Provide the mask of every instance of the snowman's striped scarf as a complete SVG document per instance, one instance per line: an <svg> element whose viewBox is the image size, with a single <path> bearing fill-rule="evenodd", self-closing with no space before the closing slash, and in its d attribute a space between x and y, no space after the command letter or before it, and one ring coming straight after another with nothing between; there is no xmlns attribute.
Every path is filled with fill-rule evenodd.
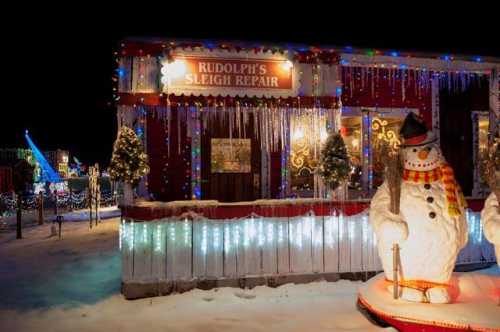
<svg viewBox="0 0 500 332"><path fill-rule="evenodd" d="M460 204L465 208L467 205L459 184L456 182L452 168L448 164L444 163L439 167L429 171L417 171L404 169L403 174L403 180L419 183L428 183L440 180L443 182L446 194L446 198L448 205L448 213L452 216L457 216L461 215Z"/></svg>

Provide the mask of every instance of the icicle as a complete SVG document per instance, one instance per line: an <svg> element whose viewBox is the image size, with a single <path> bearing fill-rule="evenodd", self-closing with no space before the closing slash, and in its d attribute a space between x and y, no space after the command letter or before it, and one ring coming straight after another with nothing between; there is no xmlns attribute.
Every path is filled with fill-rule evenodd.
<svg viewBox="0 0 500 332"><path fill-rule="evenodd" d="M353 97L354 87L354 81L352 72L353 68L352 67L348 67L349 80L350 88L350 95L351 99Z"/></svg>
<svg viewBox="0 0 500 332"><path fill-rule="evenodd" d="M402 87L401 85L402 93L402 101L404 102L406 98L406 91L405 80L406 82L405 74L405 70L401 70L402 74L401 81Z"/></svg>
<svg viewBox="0 0 500 332"><path fill-rule="evenodd" d="M181 153L181 137L180 128L181 128L180 124L180 120L182 109L181 107L177 107L177 134L178 152L179 156Z"/></svg>
<svg viewBox="0 0 500 332"><path fill-rule="evenodd" d="M171 137L171 123L172 113L170 103L167 102L167 156L170 157L170 153Z"/></svg>
<svg viewBox="0 0 500 332"><path fill-rule="evenodd" d="M365 77L366 69L365 67L361 67L360 71L361 77L361 90L364 90L365 84Z"/></svg>
<svg viewBox="0 0 500 332"><path fill-rule="evenodd" d="M241 114L240 110L239 103L235 105L236 119L236 124L238 133L238 137L241 138Z"/></svg>
<svg viewBox="0 0 500 332"><path fill-rule="evenodd" d="M374 69L372 68L370 68L371 84L371 97L374 98L375 94L374 76ZM336 128L335 129L336 131Z"/></svg>

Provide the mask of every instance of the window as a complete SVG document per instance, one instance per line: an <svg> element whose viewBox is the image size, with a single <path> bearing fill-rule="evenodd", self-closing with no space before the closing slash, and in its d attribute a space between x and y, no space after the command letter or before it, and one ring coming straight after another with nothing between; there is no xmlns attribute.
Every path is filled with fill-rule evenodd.
<svg viewBox="0 0 500 332"><path fill-rule="evenodd" d="M362 198L367 198L371 196L376 188L383 183L383 169L380 159L380 149L384 141L396 149L400 146L399 130L407 114L412 111L418 114L418 110L412 109L365 108L353 107L346 107L342 109L341 127L341 131L349 153L353 167L349 183L349 199Z"/></svg>
<svg viewBox="0 0 500 332"><path fill-rule="evenodd" d="M292 193L300 197L313 197L315 190L315 171L317 167L321 152L321 143L325 141L327 137L327 115L323 110L311 109L303 109L292 114L290 121L290 168L291 184L290 188Z"/></svg>
<svg viewBox="0 0 500 332"><path fill-rule="evenodd" d="M347 186L348 192L347 199L369 198L383 181L383 168L380 161L380 148L384 142L397 149L400 144L399 131L404 119L409 112L419 113L417 109L343 107L340 122L340 132L344 139L352 165L351 174ZM321 145L327 137L327 115L316 110L302 110L292 115L290 125L290 152L289 156L290 180L290 193L300 197L311 197L315 194L322 195L316 186L321 186L316 178L315 172L320 155Z"/></svg>
<svg viewBox="0 0 500 332"><path fill-rule="evenodd" d="M487 151L488 145L489 121L489 115L488 111L473 111L472 114L473 146L473 161L474 165L473 176L473 183L472 196L486 196L489 192L488 186L481 174L480 165L481 156Z"/></svg>

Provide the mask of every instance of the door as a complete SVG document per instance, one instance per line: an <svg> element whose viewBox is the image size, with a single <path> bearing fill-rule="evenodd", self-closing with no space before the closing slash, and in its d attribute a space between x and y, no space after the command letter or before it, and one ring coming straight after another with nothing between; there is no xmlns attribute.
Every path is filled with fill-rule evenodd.
<svg viewBox="0 0 500 332"><path fill-rule="evenodd" d="M220 121L219 117L211 121L204 121L207 127L202 132L201 143L202 165L202 199L209 200L216 200L224 202L251 201L260 198L261 158L260 142L254 134L252 115L249 115L250 119L245 126L245 130L234 130L230 138L228 121Z"/></svg>

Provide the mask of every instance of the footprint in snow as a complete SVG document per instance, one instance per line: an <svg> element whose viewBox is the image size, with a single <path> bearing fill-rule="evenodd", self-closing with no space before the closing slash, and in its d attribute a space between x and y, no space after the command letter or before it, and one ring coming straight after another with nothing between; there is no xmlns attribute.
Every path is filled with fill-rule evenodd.
<svg viewBox="0 0 500 332"><path fill-rule="evenodd" d="M238 291L234 293L235 296L244 299L253 299L257 296L254 294L242 291Z"/></svg>

